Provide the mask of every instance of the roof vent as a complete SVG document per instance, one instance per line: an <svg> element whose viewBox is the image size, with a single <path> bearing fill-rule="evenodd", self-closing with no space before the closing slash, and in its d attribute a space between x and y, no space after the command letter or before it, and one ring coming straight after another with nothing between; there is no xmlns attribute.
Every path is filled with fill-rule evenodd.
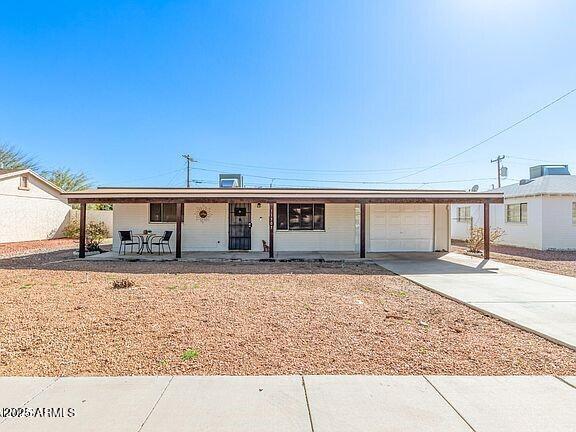
<svg viewBox="0 0 576 432"><path fill-rule="evenodd" d="M243 178L241 174L219 174L219 188L243 188Z"/></svg>
<svg viewBox="0 0 576 432"><path fill-rule="evenodd" d="M568 170L568 165L538 165L530 168L530 178L532 179L544 176L555 175L570 175L569 168Z"/></svg>
<svg viewBox="0 0 576 432"><path fill-rule="evenodd" d="M521 179L519 183L521 185L525 185L530 183L534 180L530 179Z"/></svg>

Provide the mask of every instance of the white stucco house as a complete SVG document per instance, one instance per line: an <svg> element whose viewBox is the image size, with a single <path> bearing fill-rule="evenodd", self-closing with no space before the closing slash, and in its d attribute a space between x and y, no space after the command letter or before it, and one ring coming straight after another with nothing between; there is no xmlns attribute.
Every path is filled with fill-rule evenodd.
<svg viewBox="0 0 576 432"><path fill-rule="evenodd" d="M8 170L0 169L0 243L50 239L59 236L66 223L70 209L59 188L31 170L25 169Z"/></svg>
<svg viewBox="0 0 576 432"><path fill-rule="evenodd" d="M500 242L502 244L542 250L576 250L576 176L570 175L567 169L563 171L546 170L544 165L531 168L531 179L492 190L504 194L504 203L491 206L490 212L491 228L501 228L504 234ZM483 226L483 209L477 205L452 205L452 239L464 240L468 235L471 225Z"/></svg>
<svg viewBox="0 0 576 432"><path fill-rule="evenodd" d="M135 234L150 230L157 234L172 230L170 245L178 259L183 251L239 251L267 252L272 259L278 251L335 251L356 253L363 257L369 252L406 251L447 251L450 246L450 205L454 203L490 204L503 202L499 192L476 193L457 191L372 190L354 189L299 189L222 187L218 188L101 188L64 194L69 203L81 204L81 214L89 203L113 203L114 238L113 250L118 252L120 245L119 231L131 231ZM82 235L79 254L82 258Z"/></svg>

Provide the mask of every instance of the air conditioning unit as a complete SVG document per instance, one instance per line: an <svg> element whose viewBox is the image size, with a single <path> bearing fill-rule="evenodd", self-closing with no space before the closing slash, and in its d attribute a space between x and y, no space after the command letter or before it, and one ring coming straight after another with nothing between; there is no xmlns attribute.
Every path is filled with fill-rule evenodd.
<svg viewBox="0 0 576 432"><path fill-rule="evenodd" d="M243 188L243 178L241 174L219 174L219 188Z"/></svg>

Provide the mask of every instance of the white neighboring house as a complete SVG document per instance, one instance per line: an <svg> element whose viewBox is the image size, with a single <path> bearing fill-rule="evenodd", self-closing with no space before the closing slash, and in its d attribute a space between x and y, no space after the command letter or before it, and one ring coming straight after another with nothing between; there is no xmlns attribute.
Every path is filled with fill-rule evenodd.
<svg viewBox="0 0 576 432"><path fill-rule="evenodd" d="M58 237L67 223L70 209L59 188L31 170L25 169L8 170L0 169L0 243L40 240Z"/></svg>
<svg viewBox="0 0 576 432"><path fill-rule="evenodd" d="M502 244L542 250L576 250L576 176L547 174L545 170L540 170L544 174L527 180L523 180L519 183L494 189L490 192L500 192L504 194L504 204L493 204L490 209L490 221L491 228L500 228L505 232L500 242ZM483 222L483 208L479 205L452 205L452 239L464 240L468 235L471 225L482 226Z"/></svg>

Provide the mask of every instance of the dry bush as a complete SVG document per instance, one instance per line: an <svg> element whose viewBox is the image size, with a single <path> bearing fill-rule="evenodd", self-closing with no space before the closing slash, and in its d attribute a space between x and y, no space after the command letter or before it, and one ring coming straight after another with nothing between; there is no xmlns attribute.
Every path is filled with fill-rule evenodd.
<svg viewBox="0 0 576 432"><path fill-rule="evenodd" d="M102 240L109 237L110 234L104 222L91 222L87 224L86 231L86 235L88 239L88 243L87 247L89 251L99 250L99 246Z"/></svg>
<svg viewBox="0 0 576 432"><path fill-rule="evenodd" d="M72 219L68 225L64 228L63 232L63 236L67 238L78 239L80 235L80 224L78 220L76 219Z"/></svg>
<svg viewBox="0 0 576 432"><path fill-rule="evenodd" d="M112 283L112 287L117 289L122 288L129 288L135 285L135 283L133 280L126 278L122 278L124 279L114 280Z"/></svg>
<svg viewBox="0 0 576 432"><path fill-rule="evenodd" d="M466 240L467 247L469 252L475 253L479 253L483 250L484 242L484 227L472 227L469 234L468 238ZM500 228L495 228L490 230L490 234L489 235L491 244L497 243L501 238L505 232Z"/></svg>

